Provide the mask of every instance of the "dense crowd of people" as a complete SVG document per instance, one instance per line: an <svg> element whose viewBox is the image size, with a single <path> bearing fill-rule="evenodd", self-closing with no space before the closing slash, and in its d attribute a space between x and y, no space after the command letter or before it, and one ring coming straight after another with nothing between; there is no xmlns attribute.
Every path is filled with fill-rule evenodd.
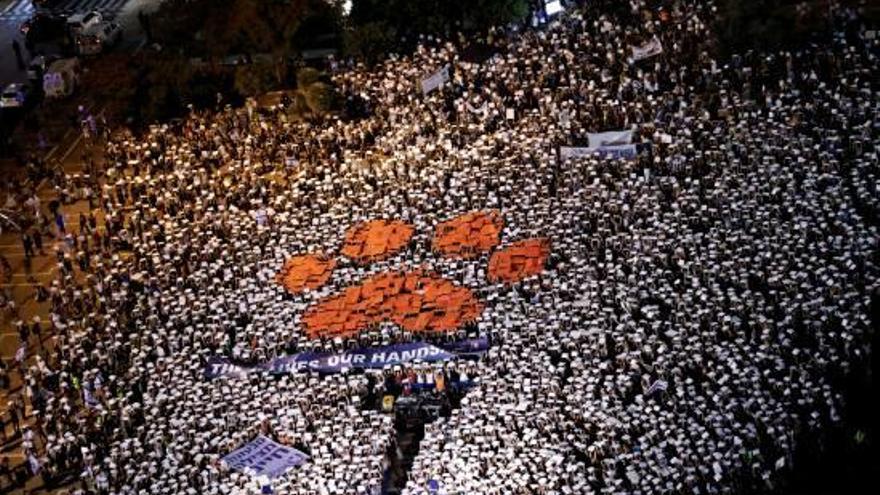
<svg viewBox="0 0 880 495"><path fill-rule="evenodd" d="M459 407L428 425L403 494L723 493L771 483L790 464L796 433L838 422L843 399L831 382L868 351L869 300L877 285L877 42L853 11L838 9L832 38L793 51L743 54L723 63L712 56L714 3L635 0L575 6L535 28L491 32L482 42L494 55L482 61L463 56L472 40L423 39L415 54L391 57L377 67L340 66L332 78L349 105L364 109L362 119L292 120L284 107L194 111L182 122L154 126L143 137L120 131L107 144L92 214L65 228L66 242L57 245L58 276L47 290L52 316L41 331L54 337L44 350L31 345L17 417L33 418L22 445L32 470L50 481L72 471L82 482L81 494L260 493L259 482L222 464L222 457L260 433L309 454L310 458L271 484L276 493L369 494L381 492L396 440L393 416L366 404L400 386L386 370L332 374L300 373L206 380L202 369L212 356L259 363L288 353L489 336L493 345L479 361L447 364L475 378ZM476 322L446 336L414 335L386 323L350 339L308 339L300 325L305 308L373 273L422 266L472 289L487 306ZM486 281L487 254L473 260L450 260L430 251L433 226L458 214L496 208L504 218L502 245L526 237L549 237L553 247L543 273L514 285ZM338 254L346 227L375 218L400 219L415 226L414 242L389 258L364 266ZM338 260L328 285L294 296L273 281L286 259L301 253L323 253ZM632 129L640 152L633 160L590 156L561 159L559 146L586 146L589 133ZM425 96L414 82L448 65L452 80ZM654 39L663 52L633 61L631 48ZM397 374L427 374L418 363L408 363Z"/></svg>

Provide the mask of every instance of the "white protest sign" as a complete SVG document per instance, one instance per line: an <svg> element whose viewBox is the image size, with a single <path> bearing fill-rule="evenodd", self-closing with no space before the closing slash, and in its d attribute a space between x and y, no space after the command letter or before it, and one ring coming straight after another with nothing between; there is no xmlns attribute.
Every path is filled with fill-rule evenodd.
<svg viewBox="0 0 880 495"><path fill-rule="evenodd" d="M450 81L450 66L446 65L441 69L421 81L421 88L424 96L438 88L444 83Z"/></svg>
<svg viewBox="0 0 880 495"><path fill-rule="evenodd" d="M632 59L634 62L649 58L663 53L662 45L659 39L655 37L649 41L641 45L631 47L632 53Z"/></svg>

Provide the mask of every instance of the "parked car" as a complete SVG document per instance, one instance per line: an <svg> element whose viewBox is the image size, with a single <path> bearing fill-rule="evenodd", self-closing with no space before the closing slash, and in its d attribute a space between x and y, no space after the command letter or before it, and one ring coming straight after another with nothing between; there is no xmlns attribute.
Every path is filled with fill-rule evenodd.
<svg viewBox="0 0 880 495"><path fill-rule="evenodd" d="M112 22L105 22L91 27L79 34L76 38L76 50L79 55L94 55L100 53L119 42L122 36L122 28L118 23Z"/></svg>
<svg viewBox="0 0 880 495"><path fill-rule="evenodd" d="M42 13L37 13L20 25L20 31L27 41L34 44L61 38L66 35L66 20L62 17L50 14Z"/></svg>
<svg viewBox="0 0 880 495"><path fill-rule="evenodd" d="M74 14L67 18L66 23L70 34L75 37L80 34L104 22L103 15L97 11L90 11L92 12Z"/></svg>
<svg viewBox="0 0 880 495"><path fill-rule="evenodd" d="M48 67L56 60L60 58L58 55L51 54L49 55L39 55L33 58L29 64L27 70L28 81L35 81L33 80L41 81Z"/></svg>
<svg viewBox="0 0 880 495"><path fill-rule="evenodd" d="M7 85L0 96L0 107L5 108L19 108L23 107L29 102L31 95L31 89L29 85L24 83L12 83Z"/></svg>

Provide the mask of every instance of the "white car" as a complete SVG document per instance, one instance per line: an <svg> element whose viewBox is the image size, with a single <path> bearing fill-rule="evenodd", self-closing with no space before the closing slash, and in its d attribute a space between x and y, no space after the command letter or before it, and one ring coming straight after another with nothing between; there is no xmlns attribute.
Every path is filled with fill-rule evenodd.
<svg viewBox="0 0 880 495"><path fill-rule="evenodd" d="M76 38L76 49L78 54L83 55L95 55L116 44L122 38L122 28L118 23L110 22L105 22L91 27L79 34Z"/></svg>
<svg viewBox="0 0 880 495"><path fill-rule="evenodd" d="M76 36L104 22L103 15L97 11L90 11L92 12L75 14L67 18L66 24L72 36Z"/></svg>
<svg viewBox="0 0 880 495"><path fill-rule="evenodd" d="M0 107L5 108L19 108L24 107L30 97L31 91L28 85L21 83L12 83L7 85L0 96Z"/></svg>

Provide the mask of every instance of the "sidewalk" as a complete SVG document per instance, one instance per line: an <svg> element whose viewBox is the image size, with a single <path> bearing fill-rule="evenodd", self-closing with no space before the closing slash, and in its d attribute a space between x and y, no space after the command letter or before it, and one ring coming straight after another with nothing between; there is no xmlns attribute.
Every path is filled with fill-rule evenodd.
<svg viewBox="0 0 880 495"><path fill-rule="evenodd" d="M12 280L8 282L0 281L0 287L12 289L23 319L27 316L40 316L46 321L48 304L38 304L32 300L34 283L45 284L50 283L57 268L57 261L55 257L55 248L65 246L62 241L55 239L44 239L44 255L37 255L32 258L31 274L36 281L29 281L25 266L24 250L19 233L13 232L4 232L0 237L0 253L8 259L13 271ZM81 159L84 154L100 161L102 157L102 147L97 145L87 148L83 140L75 140L67 150L57 151L56 154L67 158L59 164L65 174L83 174L83 164ZM89 206L87 200L79 200L71 204L62 204L60 210L64 214L68 232L78 230L77 220L80 213L89 213ZM11 350L8 342L12 331L9 319L4 313L0 320L0 356L8 358L14 354L17 341L17 334ZM57 199L57 194L49 184L43 183L37 192L44 210L50 202Z"/></svg>
<svg viewBox="0 0 880 495"><path fill-rule="evenodd" d="M48 287L55 278L58 266L55 256L55 249L64 245L63 241L48 238L44 240L44 255L38 254L32 258L30 275L26 272L24 250L19 233L5 232L0 236L0 254L6 257L12 267L12 276L8 281L0 279L0 289L11 292L18 308L18 318L30 324L35 316L39 316L43 324L42 347L48 351L52 346L53 336L49 334L46 324L49 320L50 302L36 302L34 296L38 284ZM59 158L65 158L60 165L65 174L83 173L83 165L81 158L84 153L98 160L102 157L103 146L98 145L88 146L80 140L73 146L55 151ZM17 318L3 310L0 316L0 356L6 363L11 363L19 344L19 336L11 324ZM0 391L0 412L7 417L7 409L11 401L23 393L20 374L10 366L10 387ZM9 458L11 466L16 467L27 461L19 450L21 437L11 435L12 427L7 425L8 442L0 446L0 454ZM89 209L88 200L79 200L73 203L60 206L65 218L68 232L78 230L77 218L81 212L88 213ZM44 210L49 203L58 197L50 184L43 183L37 192ZM24 489L10 492L15 494L48 493L41 489L42 482L39 477L30 477ZM28 361L32 363L35 353L40 352L40 346L32 337L28 349ZM103 228L103 216L97 215L99 228ZM8 493L3 490L6 480L0 480L0 493Z"/></svg>

